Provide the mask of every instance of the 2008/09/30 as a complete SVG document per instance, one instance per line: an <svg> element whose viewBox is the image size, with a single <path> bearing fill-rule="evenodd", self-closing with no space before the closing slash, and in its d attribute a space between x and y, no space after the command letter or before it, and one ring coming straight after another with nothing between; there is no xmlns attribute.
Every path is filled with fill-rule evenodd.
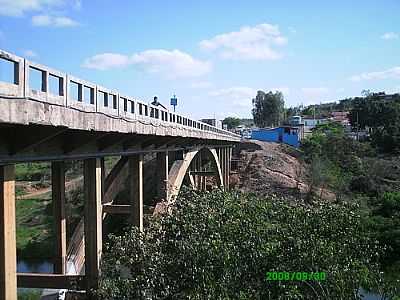
<svg viewBox="0 0 400 300"><path fill-rule="evenodd" d="M324 272L267 272L266 275L266 280L269 281L288 281L288 280L292 281L294 280L299 281L312 280L321 281L326 280L326 273Z"/></svg>

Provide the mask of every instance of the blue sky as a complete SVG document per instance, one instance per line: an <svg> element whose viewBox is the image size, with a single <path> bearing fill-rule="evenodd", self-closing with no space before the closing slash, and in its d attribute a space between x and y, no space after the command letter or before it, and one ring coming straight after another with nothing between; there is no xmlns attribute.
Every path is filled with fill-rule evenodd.
<svg viewBox="0 0 400 300"><path fill-rule="evenodd" d="M361 90L368 89L373 91L400 92L400 0L362 1L231 1L132 1L0 0L0 48L81 78L119 91L145 101L150 101L155 94L167 105L171 96L176 92L178 99L178 111L198 118L215 116L219 119L229 115L247 117L251 115L251 100L258 90L280 90L284 93L287 106L325 102L360 95Z"/></svg>

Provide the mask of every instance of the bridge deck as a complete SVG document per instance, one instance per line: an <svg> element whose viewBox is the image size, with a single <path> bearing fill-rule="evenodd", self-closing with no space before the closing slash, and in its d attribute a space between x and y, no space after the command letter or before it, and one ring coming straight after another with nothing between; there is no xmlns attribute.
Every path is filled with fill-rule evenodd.
<svg viewBox="0 0 400 300"><path fill-rule="evenodd" d="M120 155L139 152L186 148L200 144L217 145L225 145L240 141L240 137L235 134L153 105L145 103L133 98L49 68L0 50L0 60L9 66L9 82L0 81L0 162L9 162L73 158L81 158L92 156ZM32 80L35 75L40 79L39 83Z"/></svg>

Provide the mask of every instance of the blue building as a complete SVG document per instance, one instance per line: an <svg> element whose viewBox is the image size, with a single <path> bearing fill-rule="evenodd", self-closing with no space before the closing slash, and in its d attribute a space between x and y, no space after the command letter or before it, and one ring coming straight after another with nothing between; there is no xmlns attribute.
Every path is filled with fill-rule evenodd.
<svg viewBox="0 0 400 300"><path fill-rule="evenodd" d="M251 135L251 139L263 141L282 143L285 143L295 147L299 147L300 143L300 128L296 127L286 126L273 128L265 129L253 129Z"/></svg>

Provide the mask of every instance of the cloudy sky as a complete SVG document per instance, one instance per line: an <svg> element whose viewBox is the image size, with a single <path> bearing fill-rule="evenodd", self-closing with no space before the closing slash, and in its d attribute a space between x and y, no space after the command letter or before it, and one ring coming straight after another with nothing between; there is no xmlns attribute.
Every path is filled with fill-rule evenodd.
<svg viewBox="0 0 400 300"><path fill-rule="evenodd" d="M289 1L241 0L163 1L25 0L0 0L0 48L81 78L119 91L145 101L150 101L155 94L166 104L175 92L178 98L178 111L198 118L215 116L221 118L230 115L244 117L250 116L251 100L258 90L279 90L284 93L287 106L325 102L357 95L364 89L375 91L395 92L400 90L400 0L310 1Z"/></svg>

